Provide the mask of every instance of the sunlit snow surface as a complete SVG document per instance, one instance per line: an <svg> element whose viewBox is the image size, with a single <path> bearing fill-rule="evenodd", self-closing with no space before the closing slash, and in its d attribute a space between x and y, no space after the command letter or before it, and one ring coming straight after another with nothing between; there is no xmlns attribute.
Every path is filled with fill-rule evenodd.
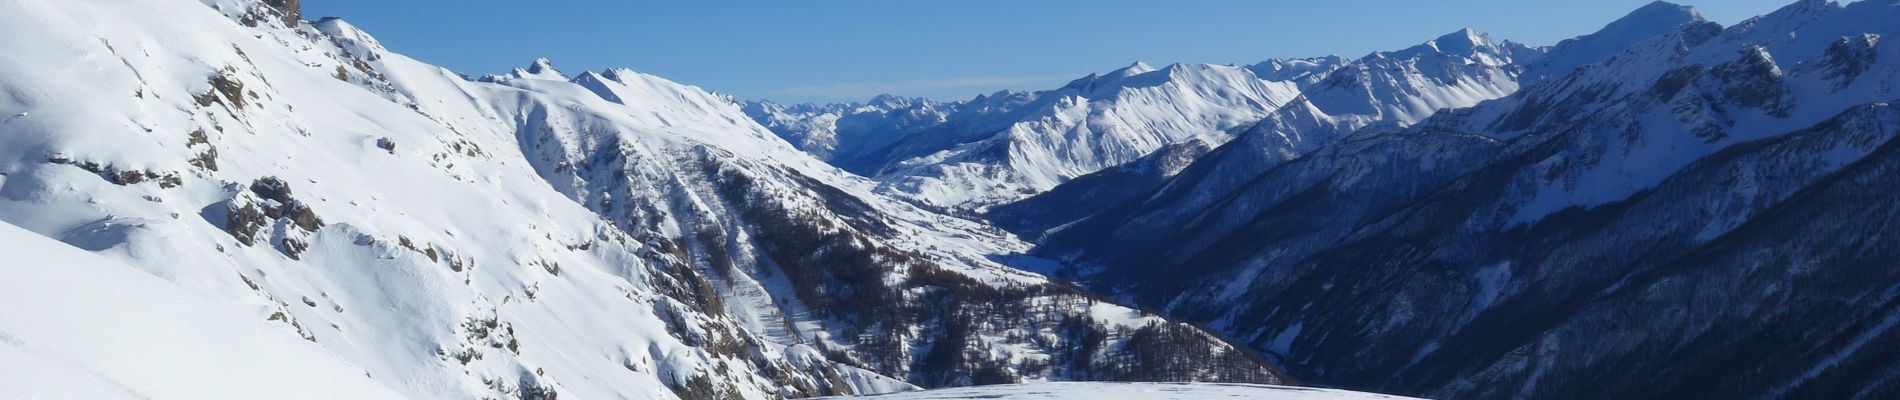
<svg viewBox="0 0 1900 400"><path fill-rule="evenodd" d="M319 346L258 319L240 318L242 306L222 303L115 261L38 235L0 221L0 254L8 254L0 267L0 304L8 305L0 320L0 398L93 399L191 398L196 399L294 398L305 399L370 399L399 398L396 393L368 378L362 370L326 352Z"/></svg>
<svg viewBox="0 0 1900 400"><path fill-rule="evenodd" d="M872 400L947 400L970 399L1045 400L1200 400L1235 399L1276 400L1343 400L1366 399L1408 399L1401 397L1335 390L1264 385L1191 383L1117 383L1095 382L1064 382L1017 385L1002 385L910 392L883 395L827 398L833 400L859 399Z"/></svg>

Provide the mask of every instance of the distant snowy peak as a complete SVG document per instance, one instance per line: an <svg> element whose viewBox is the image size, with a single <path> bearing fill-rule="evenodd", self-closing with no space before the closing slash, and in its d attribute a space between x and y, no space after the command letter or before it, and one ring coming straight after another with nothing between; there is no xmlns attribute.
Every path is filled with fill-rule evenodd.
<svg viewBox="0 0 1900 400"><path fill-rule="evenodd" d="M884 145L910 128L941 123L952 112L966 104L962 102L941 102L925 98L896 96L883 94L864 102L817 104L782 104L769 101L748 101L741 105L745 114L797 148L829 161L862 149Z"/></svg>
<svg viewBox="0 0 1900 400"><path fill-rule="evenodd" d="M572 79L566 74L557 69L548 58L538 58L525 67L517 68L504 75L484 75L478 81L496 83L519 79L566 81Z"/></svg>
<svg viewBox="0 0 1900 400"><path fill-rule="evenodd" d="M1634 30L1649 29L1660 26L1665 28L1680 25L1684 23L1705 20L1698 10L1692 6L1677 4L1665 1L1656 1L1634 11L1624 17L1609 24L1600 32L1591 36L1601 35L1612 32L1626 32ZM1664 32L1655 32L1659 34Z"/></svg>
<svg viewBox="0 0 1900 400"><path fill-rule="evenodd" d="M519 77L531 77L545 79L568 80L567 75L561 72L553 66L550 60L546 58L537 58L531 65L524 70L517 70L515 74Z"/></svg>
<svg viewBox="0 0 1900 400"><path fill-rule="evenodd" d="M1526 82L1535 81L1557 74L1562 74L1582 66L1599 63L1643 41L1669 34L1686 24L1706 21L1694 7L1659 1L1640 8L1593 33L1563 41L1551 47L1547 55L1531 64L1531 68L1521 79Z"/></svg>
<svg viewBox="0 0 1900 400"><path fill-rule="evenodd" d="M1365 62L1375 59L1416 59L1428 57L1450 57L1461 58L1471 62L1494 66L1513 64L1523 57L1534 57L1542 53L1538 50L1515 42L1493 40L1490 35L1468 28L1464 28L1410 48L1392 52L1376 52L1361 61Z"/></svg>
<svg viewBox="0 0 1900 400"><path fill-rule="evenodd" d="M875 175L886 184L885 188L930 205L977 210L1025 198L1077 177L1129 162L1174 143L1196 139L1219 145L1232 137L1229 131L1252 123L1299 95L1296 83L1263 81L1248 68L1205 64L1175 64L1159 69L1140 62L1125 68L1081 78L1059 89L1039 92L1020 98L1006 98L1007 104L997 113L959 113L945 126L953 131L911 133L912 140L934 146L916 148L902 154L890 154L888 167L875 169ZM947 141L943 137L965 138L960 141Z"/></svg>
<svg viewBox="0 0 1900 400"><path fill-rule="evenodd" d="M1320 57L1270 60L1247 67L1257 76L1270 81L1293 82L1304 86L1315 82L1352 61L1336 55Z"/></svg>
<svg viewBox="0 0 1900 400"><path fill-rule="evenodd" d="M1374 53L1346 65L1303 88L1304 97L1316 108L1331 116L1346 116L1369 121L1388 121L1407 124L1420 120L1441 110L1468 107L1482 101L1506 96L1518 90L1518 76L1523 70L1521 60L1541 57L1544 51L1512 42L1493 40L1489 35L1467 28L1403 50Z"/></svg>
<svg viewBox="0 0 1900 400"><path fill-rule="evenodd" d="M937 102L928 98L916 97L902 97L889 94L881 94L862 104L855 106L864 107L869 107L880 110L892 110L922 106L934 106Z"/></svg>
<svg viewBox="0 0 1900 400"><path fill-rule="evenodd" d="M1142 61L1137 61L1128 66L1111 72L1105 76L1112 78L1125 78L1156 71L1154 67Z"/></svg>
<svg viewBox="0 0 1900 400"><path fill-rule="evenodd" d="M1071 91L1084 96L1094 98L1113 95L1120 89L1155 86L1163 84L1188 82L1188 80L1176 79L1178 74L1202 71L1210 65L1194 64L1173 64L1164 69L1157 69L1144 62L1138 61L1131 65L1105 73L1094 73L1072 81L1057 91Z"/></svg>

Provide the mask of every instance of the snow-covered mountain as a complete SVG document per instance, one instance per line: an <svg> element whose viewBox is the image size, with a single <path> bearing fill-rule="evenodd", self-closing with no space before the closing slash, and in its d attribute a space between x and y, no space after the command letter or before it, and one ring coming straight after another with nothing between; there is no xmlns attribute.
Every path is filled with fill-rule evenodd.
<svg viewBox="0 0 1900 400"><path fill-rule="evenodd" d="M1660 1L1656 1L1634 11L1624 17L1612 22L1597 32L1563 41L1549 48L1546 55L1530 63L1530 68L1521 79L1525 81L1535 81L1555 75L1563 75L1572 70L1601 62L1641 42L1657 36L1668 34L1684 24L1704 21L1699 12L1691 7Z"/></svg>
<svg viewBox="0 0 1900 400"><path fill-rule="evenodd" d="M784 105L767 101L752 101L744 103L744 112L802 150L828 161L852 160L891 145L903 137L889 132L912 130L944 123L947 116L959 103L946 104L924 98L901 98L884 94L863 103L813 104ZM834 163L844 168L851 169L844 163Z"/></svg>
<svg viewBox="0 0 1900 400"><path fill-rule="evenodd" d="M1610 42L1621 43L1662 36L1684 25L1702 21L1695 10L1660 2L1645 7L1589 35L1567 41L1544 52L1509 43L1496 44L1486 36L1466 29L1402 51L1374 53L1356 63L1320 68L1329 72L1322 80L1310 77L1303 96L1252 124L1227 145L1196 161L1183 177L1168 182L1167 195L1155 195L1152 191L1130 192L1121 197L1098 197L1086 202L1070 202L1061 207L1064 216L1095 214L1126 202L1139 201L1125 206L1123 212L1152 214L1144 220L1186 219L1185 214L1199 212L1264 172L1352 137L1366 138L1403 130L1437 110L1461 109L1516 91L1520 77L1560 73L1611 59L1621 51L1600 50ZM995 213L990 217L1016 233L1037 237L1080 218L1047 218L1035 224L1012 223L1007 214ZM1159 182L1078 180L1063 186L1160 186ZM1008 211L1032 203L1047 203L1052 195L1044 195L998 209ZM1085 188L1061 187L1050 192L1094 192ZM1474 49L1442 56L1442 49ZM1322 62L1298 61L1291 65L1327 65ZM1510 63L1500 63L1498 54L1513 56ZM1598 43L1590 47L1575 43ZM1557 64L1548 60L1568 60Z"/></svg>
<svg viewBox="0 0 1900 400"><path fill-rule="evenodd" d="M1029 246L980 222L938 214L878 192L879 182L853 176L805 153L750 119L733 99L633 71L562 72L546 59L507 74L474 80L390 51L342 20L300 21L295 1L209 0L119 0L88 2L5 0L0 3L0 173L0 222L53 240L19 241L6 249L59 257L5 262L5 273L24 284L81 285L77 277L38 271L69 260L101 269L98 286L20 297L102 304L99 313L73 314L73 330L109 323L118 314L152 312L150 338L129 327L52 340L56 327L11 328L33 322L5 318L0 350L25 357L0 367L83 385L113 380L115 396L163 398L254 397L265 382L318 387L310 396L445 398L770 398L889 392L927 386L1060 380L1169 380L1277 383L1285 381L1264 361L1192 326L1177 324L995 262ZM267 371L166 381L128 368L179 368L170 375L265 368L309 356L309 372L292 377ZM237 342L225 350L205 340L165 340L229 328ZM246 361L223 356L268 345L286 347L281 353ZM259 378L221 391L214 379Z"/></svg>
<svg viewBox="0 0 1900 400"><path fill-rule="evenodd" d="M901 142L902 150L881 154L870 174L884 183L885 189L935 207L976 210L1042 192L1072 178L1132 161L1169 145L1194 140L1217 144L1228 140L1230 130L1249 124L1298 95L1293 83L1263 81L1246 68L1211 65L1179 64L1157 69L1140 62L1122 69L1080 78L1059 89L1032 93L1003 93L975 100L948 116L949 123L904 133L909 138L926 138L924 143Z"/></svg>
<svg viewBox="0 0 1900 400"><path fill-rule="evenodd" d="M1374 53L1353 61L1338 57L1274 60L1246 67L1180 64L1158 69L1139 63L1104 74L1089 75L1058 89L1029 93L1004 92L964 102L931 105L927 118L907 118L859 129L873 132L838 141L840 147L871 139L876 142L844 156L831 154L832 163L883 182L885 190L933 207L978 211L1040 194L1072 179L1141 159L1174 145L1195 142L1219 146L1247 129L1269 129L1257 126L1264 119L1296 118L1287 114L1309 109L1317 120L1348 130L1375 123L1409 124L1442 109L1466 107L1513 92L1526 63L1542 58L1544 51L1464 29L1404 50ZM758 106L749 114L786 138L836 137L831 122L841 106ZM1286 145L1302 149L1332 141L1331 135L1294 138ZM869 109L879 116L891 115L884 108L847 105L844 109ZM1316 132L1320 128L1303 124L1292 128ZM828 155L820 146L813 153Z"/></svg>
<svg viewBox="0 0 1900 400"><path fill-rule="evenodd" d="M1561 73L1552 69L1511 96L1432 116L1408 127L1378 125L1342 130L1344 138L1308 152L1270 152L1283 129L1250 131L1132 200L1053 230L1038 252L1075 261L1068 273L1178 317L1206 323L1269 354L1307 382L1445 398L1882 398L1894 397L1894 289L1892 230L1896 200L1889 189L1900 117L1890 107L1900 67L1892 35L1900 32L1900 3L1803 1L1732 27L1692 20L1692 9L1652 4L1605 31L1664 31L1610 53L1594 45L1623 34L1599 33L1552 49L1608 56ZM1261 159L1285 160L1259 169Z"/></svg>

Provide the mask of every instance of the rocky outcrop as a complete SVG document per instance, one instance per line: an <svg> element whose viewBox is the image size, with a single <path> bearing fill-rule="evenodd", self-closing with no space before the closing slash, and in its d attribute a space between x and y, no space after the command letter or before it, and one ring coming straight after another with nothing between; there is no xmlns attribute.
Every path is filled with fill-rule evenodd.
<svg viewBox="0 0 1900 400"><path fill-rule="evenodd" d="M281 13L281 20L285 26L296 26L301 20L301 0L263 0L264 4L274 8Z"/></svg>
<svg viewBox="0 0 1900 400"><path fill-rule="evenodd" d="M276 246L285 256L296 259L309 247L309 236L325 225L310 207L294 197L288 183L274 177L266 177L258 179L223 203L221 227L244 245L251 246L269 242Z"/></svg>

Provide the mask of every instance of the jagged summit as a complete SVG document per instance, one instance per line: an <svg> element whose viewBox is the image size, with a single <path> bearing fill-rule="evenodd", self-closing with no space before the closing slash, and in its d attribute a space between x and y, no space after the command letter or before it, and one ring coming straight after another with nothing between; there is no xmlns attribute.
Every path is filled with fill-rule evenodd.
<svg viewBox="0 0 1900 400"><path fill-rule="evenodd" d="M548 58L543 57L535 59L529 66L524 69L517 69L516 76L523 78L533 78L567 80L570 77L558 70Z"/></svg>
<svg viewBox="0 0 1900 400"><path fill-rule="evenodd" d="M571 77L554 66L551 60L545 57L539 57L525 67L516 68L504 75L483 75L477 80L482 82L495 83L500 83L520 79L568 81L582 76ZM611 69L603 73L607 78L618 79L619 74L630 73L634 71L621 69L621 72Z"/></svg>

